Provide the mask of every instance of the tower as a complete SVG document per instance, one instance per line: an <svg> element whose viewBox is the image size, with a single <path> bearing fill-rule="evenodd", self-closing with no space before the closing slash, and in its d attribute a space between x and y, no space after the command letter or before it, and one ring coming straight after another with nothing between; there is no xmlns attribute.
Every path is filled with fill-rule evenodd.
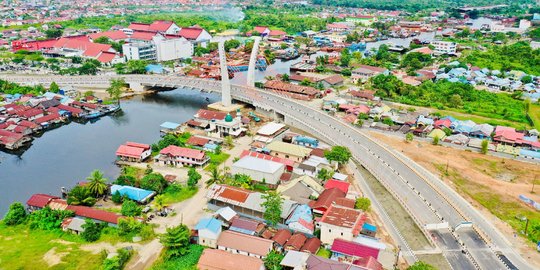
<svg viewBox="0 0 540 270"><path fill-rule="evenodd" d="M252 87L256 86L255 85L255 68L258 54L259 46L259 45L261 38L257 36L255 36L254 38L253 36L254 42L251 54L248 68L247 81L247 86Z"/></svg>
<svg viewBox="0 0 540 270"><path fill-rule="evenodd" d="M221 104L223 107L227 107L232 106L230 89L231 87L230 83L226 57L224 46L224 42L220 41L218 45L219 56L220 62L221 76L221 80L222 92L221 90L222 98Z"/></svg>

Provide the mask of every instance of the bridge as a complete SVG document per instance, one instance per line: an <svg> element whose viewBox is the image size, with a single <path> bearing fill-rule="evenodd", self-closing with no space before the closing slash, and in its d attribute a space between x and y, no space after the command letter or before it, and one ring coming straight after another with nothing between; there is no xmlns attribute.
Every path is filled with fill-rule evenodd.
<svg viewBox="0 0 540 270"><path fill-rule="evenodd" d="M373 139L360 130L303 102L292 100L284 96L252 87L240 85L231 85L230 92L232 99L253 105L257 110L264 112L290 125L304 130L334 145L347 145L351 150L355 162L365 168L377 178L402 205L411 216L429 240L439 247L453 269L534 269L519 254L504 236L480 213L458 194L437 177L433 175L413 161ZM177 76L149 75L76 76L47 76L3 75L0 79L6 80L26 85L48 85L53 81L62 86L85 86L94 87L108 85L111 79L123 78L132 88L142 90L153 87L189 89L208 92L221 93L222 85L219 81ZM410 264L417 260L415 255L380 205L378 206L376 195L366 191L367 196L374 202L374 206L381 215L392 236L402 248L402 255ZM365 189L370 187L359 183ZM472 226L463 226L463 224L472 224Z"/></svg>

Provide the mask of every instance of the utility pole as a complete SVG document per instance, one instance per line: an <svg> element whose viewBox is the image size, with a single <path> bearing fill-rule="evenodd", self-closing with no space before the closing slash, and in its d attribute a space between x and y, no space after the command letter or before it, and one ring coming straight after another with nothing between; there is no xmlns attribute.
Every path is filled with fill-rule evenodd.
<svg viewBox="0 0 540 270"><path fill-rule="evenodd" d="M535 185L537 181L537 176L535 176L534 181L533 179L531 193L535 193L534 192ZM539 1L540 1L540 0L537 0Z"/></svg>
<svg viewBox="0 0 540 270"><path fill-rule="evenodd" d="M399 258L401 250L401 246L399 244L397 248L398 248L398 249L395 260L394 265L394 269L398 269Z"/></svg>

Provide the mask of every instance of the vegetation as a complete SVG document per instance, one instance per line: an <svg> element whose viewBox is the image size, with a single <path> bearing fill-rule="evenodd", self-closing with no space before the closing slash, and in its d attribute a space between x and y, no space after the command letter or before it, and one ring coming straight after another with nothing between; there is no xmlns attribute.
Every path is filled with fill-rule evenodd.
<svg viewBox="0 0 540 270"><path fill-rule="evenodd" d="M49 92L56 93L58 93L60 89L57 83L53 81L50 85L49 88Z"/></svg>
<svg viewBox="0 0 540 270"><path fill-rule="evenodd" d="M140 206L135 202L131 200L127 199L125 199L122 204L121 210L121 214L128 217L140 216L142 212L142 210Z"/></svg>
<svg viewBox="0 0 540 270"><path fill-rule="evenodd" d="M71 217L75 214L71 211L65 210L54 210L47 206L42 209L34 211L29 217L29 227L32 229L50 230L54 230L59 228L63 220L68 217Z"/></svg>
<svg viewBox="0 0 540 270"><path fill-rule="evenodd" d="M186 255L189 251L190 237L190 230L185 224L181 224L175 227L168 228L165 234L160 237L160 241L166 249L166 253L168 257L177 257Z"/></svg>
<svg viewBox="0 0 540 270"><path fill-rule="evenodd" d="M482 139L481 148L481 153L483 154L487 154L488 152L489 141L485 139L483 141Z"/></svg>
<svg viewBox="0 0 540 270"><path fill-rule="evenodd" d="M177 203L188 199L192 197L198 192L198 188L196 187L192 188L183 186L180 185L175 183L168 186L165 190L163 194L163 202L166 206L173 203Z"/></svg>
<svg viewBox="0 0 540 270"><path fill-rule="evenodd" d="M117 250L117 255L110 258L106 258L103 262L102 269L105 270L122 270L133 254L133 251L125 248L121 248Z"/></svg>
<svg viewBox="0 0 540 270"><path fill-rule="evenodd" d="M22 224L26 219L27 216L25 208L23 204L19 202L16 202L11 204L8 211L5 215L3 221L5 225L12 226Z"/></svg>
<svg viewBox="0 0 540 270"><path fill-rule="evenodd" d="M96 203L96 199L88 187L78 185L69 191L67 199L67 203L70 205L92 206Z"/></svg>
<svg viewBox="0 0 540 270"><path fill-rule="evenodd" d="M332 254L330 250L321 247L317 253L316 255L324 258L330 258L331 254Z"/></svg>
<svg viewBox="0 0 540 270"><path fill-rule="evenodd" d="M104 176L102 172L98 170L94 170L89 177L85 179L89 181L88 184L88 188L91 193L97 197L104 195L108 188L107 183L108 179L104 178Z"/></svg>
<svg viewBox="0 0 540 270"><path fill-rule="evenodd" d="M205 182L206 186L208 187L214 184L218 184L223 182L224 178L224 177L219 169L220 168L214 167L211 168L211 174L210 178Z"/></svg>
<svg viewBox="0 0 540 270"><path fill-rule="evenodd" d="M264 261L264 265L267 270L280 270L284 268L280 265L280 264L284 257L285 256L273 250L267 255L267 257L262 261Z"/></svg>
<svg viewBox="0 0 540 270"><path fill-rule="evenodd" d="M146 175L141 179L140 183L140 187L143 189L151 190L156 192L159 194L163 193L163 192L168 185L168 183L162 175L158 173L151 173Z"/></svg>
<svg viewBox="0 0 540 270"><path fill-rule="evenodd" d="M405 137L405 141L408 143L412 142L414 139L414 135L410 132L408 133L407 133Z"/></svg>
<svg viewBox="0 0 540 270"><path fill-rule="evenodd" d="M116 79L111 79L110 83L110 87L106 89L107 93L108 93L110 98L113 100L117 101L117 103L120 103L120 99L123 92L123 90L126 84L125 80L123 78L120 78Z"/></svg>
<svg viewBox="0 0 540 270"><path fill-rule="evenodd" d="M162 257L152 268L152 270L170 270L174 269L191 270L197 270L196 266L199 259L204 249L204 247L200 245L189 245L187 254L179 257L174 257L170 258L166 257Z"/></svg>
<svg viewBox="0 0 540 270"><path fill-rule="evenodd" d="M330 161L334 161L338 162L338 164L342 165L348 162L352 156L352 154L348 148L344 146L333 146L330 151L325 151L324 156Z"/></svg>
<svg viewBox="0 0 540 270"><path fill-rule="evenodd" d="M283 199L280 194L274 191L271 191L266 194L262 195L263 201L260 205L265 209L263 215L264 219L267 221L270 226L274 226L278 224L281 220L282 208Z"/></svg>
<svg viewBox="0 0 540 270"><path fill-rule="evenodd" d="M108 225L105 223L96 223L92 220L90 219L86 219L84 224L81 227L85 230L80 234L83 239L88 242L94 242L98 240L100 238L102 229L103 229Z"/></svg>
<svg viewBox="0 0 540 270"><path fill-rule="evenodd" d="M517 70L534 75L540 75L540 50L533 50L528 42L521 41L507 46L491 46L488 50L484 52L477 50L473 51L463 59L466 62L479 67L503 71Z"/></svg>
<svg viewBox="0 0 540 270"><path fill-rule="evenodd" d="M371 205L371 201L368 198L364 197L360 197L356 199L355 206L356 209L360 209L364 211L368 211Z"/></svg>
<svg viewBox="0 0 540 270"><path fill-rule="evenodd" d="M320 169L317 175L317 178L323 181L326 181L332 178L334 174L334 171L325 169L326 168L321 168L323 169Z"/></svg>
<svg viewBox="0 0 540 270"><path fill-rule="evenodd" d="M391 75L388 76L380 75L372 78L373 88L377 90L377 95L398 102L406 104L428 107L434 107L442 110L446 109L491 118L502 119L526 124L530 124L527 118L527 111L524 102L504 93L499 94L481 90L477 90L472 86L468 84L458 83L454 83L444 80L440 80L436 82L427 81L416 87L405 84L395 76Z"/></svg>
<svg viewBox="0 0 540 270"><path fill-rule="evenodd" d="M412 265L407 268L407 270L436 270L436 268L422 261L417 261Z"/></svg>

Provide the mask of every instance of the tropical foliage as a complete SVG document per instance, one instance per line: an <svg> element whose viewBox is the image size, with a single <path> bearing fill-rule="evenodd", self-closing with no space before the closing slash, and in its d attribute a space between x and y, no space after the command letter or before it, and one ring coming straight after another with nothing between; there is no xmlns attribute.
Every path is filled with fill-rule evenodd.
<svg viewBox="0 0 540 270"><path fill-rule="evenodd" d="M22 203L18 202L16 202L11 204L8 211L5 215L3 220L4 224L8 225L9 226L17 225L23 223L26 219L26 212L24 207Z"/></svg>
<svg viewBox="0 0 540 270"><path fill-rule="evenodd" d="M108 187L107 184L108 179L104 178L104 176L102 172L98 170L94 170L89 177L85 179L89 181L88 184L88 188L91 193L96 196L101 196L106 193Z"/></svg>
<svg viewBox="0 0 540 270"><path fill-rule="evenodd" d="M67 202L69 205L73 205L92 206L96 203L96 199L88 187L77 185L68 193Z"/></svg>
<svg viewBox="0 0 540 270"><path fill-rule="evenodd" d="M190 236L190 230L185 224L181 224L175 227L167 228L166 233L160 237L160 241L166 249L167 256L172 257L176 257L185 255L189 252Z"/></svg>
<svg viewBox="0 0 540 270"><path fill-rule="evenodd" d="M335 161L342 165L348 162L352 156L352 154L348 148L344 146L333 146L330 151L325 151L324 156L330 161Z"/></svg>
<svg viewBox="0 0 540 270"><path fill-rule="evenodd" d="M473 51L463 59L466 62L479 67L503 71L517 70L534 75L540 75L540 49L533 50L528 42L521 41L507 46L491 46L488 50L484 52L477 50Z"/></svg>
<svg viewBox="0 0 540 270"><path fill-rule="evenodd" d="M71 211L65 210L54 210L47 206L42 209L34 211L29 217L29 222L30 228L35 229L50 230L54 230L59 228L63 220L68 217L71 217L75 214Z"/></svg>
<svg viewBox="0 0 540 270"><path fill-rule="evenodd" d="M274 191L271 191L266 194L262 195L263 201L261 205L264 209L263 218L268 222L270 226L274 226L278 224L281 219L283 199L280 194Z"/></svg>

